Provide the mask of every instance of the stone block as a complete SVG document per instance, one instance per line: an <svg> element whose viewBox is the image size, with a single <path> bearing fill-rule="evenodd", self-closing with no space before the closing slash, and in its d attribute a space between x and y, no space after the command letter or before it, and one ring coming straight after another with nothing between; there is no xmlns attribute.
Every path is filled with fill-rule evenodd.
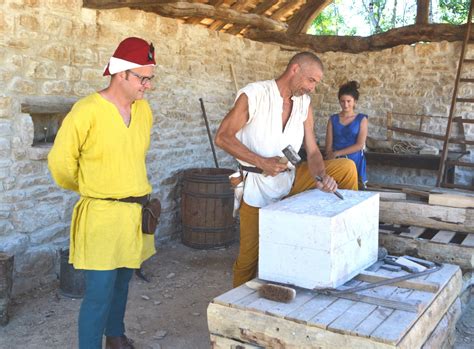
<svg viewBox="0 0 474 349"><path fill-rule="evenodd" d="M36 93L36 83L33 81L24 79L19 77L15 77L14 79L13 77L11 84L10 83L10 88L13 92L17 92L23 94L31 95Z"/></svg>
<svg viewBox="0 0 474 349"><path fill-rule="evenodd" d="M64 81L46 81L42 86L42 92L47 95L68 95L72 88L70 84L68 82Z"/></svg>
<svg viewBox="0 0 474 349"><path fill-rule="evenodd" d="M23 253L28 247L29 239L27 235L18 233L13 233L3 237L0 234L0 251L2 251L15 256Z"/></svg>
<svg viewBox="0 0 474 349"><path fill-rule="evenodd" d="M30 235L30 240L33 245L45 244L49 242L55 241L58 237L65 236L69 236L68 233L69 229L69 225L65 223L60 222L39 230L35 232Z"/></svg>
<svg viewBox="0 0 474 349"><path fill-rule="evenodd" d="M77 66L77 65L96 66L98 61L98 53L90 49L86 49L82 48L81 49L75 50L73 51L72 58L72 63Z"/></svg>
<svg viewBox="0 0 474 349"><path fill-rule="evenodd" d="M56 223L61 220L60 215L57 210L49 205L45 204L40 204L30 209L25 209L12 213L12 222L18 231L26 232L30 233L41 228L50 226Z"/></svg>
<svg viewBox="0 0 474 349"><path fill-rule="evenodd" d="M54 262L56 257L56 253L51 247L45 246L38 247L29 248L25 253L15 257L15 271L19 277L31 277L48 274L54 266Z"/></svg>
<svg viewBox="0 0 474 349"><path fill-rule="evenodd" d="M19 17L19 21L20 27L29 31L38 32L40 31L40 25L38 20L37 17L29 15L22 15Z"/></svg>
<svg viewBox="0 0 474 349"><path fill-rule="evenodd" d="M12 224L7 220L1 217L5 213L1 211L0 212L0 218L2 218L0 221L0 236L4 236L11 232L14 228Z"/></svg>
<svg viewBox="0 0 474 349"><path fill-rule="evenodd" d="M59 44L49 44L40 49L38 53L39 57L41 57L49 59L56 62L66 62L68 63L70 59L70 50L69 48Z"/></svg>
<svg viewBox="0 0 474 349"><path fill-rule="evenodd" d="M341 200L333 194L325 193L319 190L310 190L262 208L259 213L259 278L266 280L289 284L310 289L317 288L338 287L372 264L377 260L378 244L379 194L361 191L340 190L345 199Z"/></svg>

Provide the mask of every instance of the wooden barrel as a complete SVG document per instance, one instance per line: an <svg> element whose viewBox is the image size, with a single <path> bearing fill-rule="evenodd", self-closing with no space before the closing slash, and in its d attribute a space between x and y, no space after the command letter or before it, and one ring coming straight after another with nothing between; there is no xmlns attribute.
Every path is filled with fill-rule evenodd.
<svg viewBox="0 0 474 349"><path fill-rule="evenodd" d="M0 325L3 326L7 325L9 318L9 310L11 297L11 293L13 281L13 269L14 257L0 251Z"/></svg>
<svg viewBox="0 0 474 349"><path fill-rule="evenodd" d="M236 236L235 221L233 217L233 210L234 194L230 184L228 176L236 171L230 169L214 168L196 168L184 171L181 203L182 225L182 242L187 246L200 249L215 248L228 245L235 241Z"/></svg>
<svg viewBox="0 0 474 349"><path fill-rule="evenodd" d="M60 263L59 286L59 290L62 295L71 298L81 298L84 296L85 288L85 278L84 271L82 270L75 269L72 264L69 264L69 249L64 249L60 251Z"/></svg>

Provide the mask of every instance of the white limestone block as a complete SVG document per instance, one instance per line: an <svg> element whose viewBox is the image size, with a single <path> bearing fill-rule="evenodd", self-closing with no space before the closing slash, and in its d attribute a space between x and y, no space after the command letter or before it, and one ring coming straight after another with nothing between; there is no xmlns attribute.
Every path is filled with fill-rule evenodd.
<svg viewBox="0 0 474 349"><path fill-rule="evenodd" d="M339 190L346 200L341 200L333 194L314 189L288 198L259 210L259 279L289 284L309 289L318 288L335 288L349 280L376 261L378 252L379 194L366 191Z"/></svg>

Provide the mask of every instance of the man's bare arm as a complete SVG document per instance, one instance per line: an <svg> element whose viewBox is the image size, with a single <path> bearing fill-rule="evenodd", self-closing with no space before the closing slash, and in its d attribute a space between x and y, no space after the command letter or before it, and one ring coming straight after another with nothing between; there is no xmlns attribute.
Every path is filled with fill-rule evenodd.
<svg viewBox="0 0 474 349"><path fill-rule="evenodd" d="M248 99L245 94L241 94L237 100L234 106L224 118L216 134L215 140L215 144L231 155L237 158L253 165L261 169L269 175L274 176L287 169L287 164L281 164L278 157L273 157L269 158L263 157L251 151L236 138L236 135L239 130L243 128L249 119L248 104Z"/></svg>

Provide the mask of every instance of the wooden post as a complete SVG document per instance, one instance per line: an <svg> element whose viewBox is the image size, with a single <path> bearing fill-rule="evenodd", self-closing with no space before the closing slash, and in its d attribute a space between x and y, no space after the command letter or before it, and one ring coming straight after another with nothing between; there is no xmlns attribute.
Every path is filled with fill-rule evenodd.
<svg viewBox="0 0 474 349"><path fill-rule="evenodd" d="M387 129L387 140L392 140L393 131L391 130L392 122L392 114L391 112L387 112L387 125L386 123Z"/></svg>
<svg viewBox="0 0 474 349"><path fill-rule="evenodd" d="M421 115L420 118L419 126L419 130L420 132L422 131L422 127L424 118L424 115Z"/></svg>
<svg viewBox="0 0 474 349"><path fill-rule="evenodd" d="M10 300L12 285L13 267L13 263L14 257L0 251L0 325L3 326L7 325L9 318L9 308Z"/></svg>
<svg viewBox="0 0 474 349"><path fill-rule="evenodd" d="M428 24L429 22L429 13L430 1L428 0L418 0L417 3L417 9L416 24Z"/></svg>

